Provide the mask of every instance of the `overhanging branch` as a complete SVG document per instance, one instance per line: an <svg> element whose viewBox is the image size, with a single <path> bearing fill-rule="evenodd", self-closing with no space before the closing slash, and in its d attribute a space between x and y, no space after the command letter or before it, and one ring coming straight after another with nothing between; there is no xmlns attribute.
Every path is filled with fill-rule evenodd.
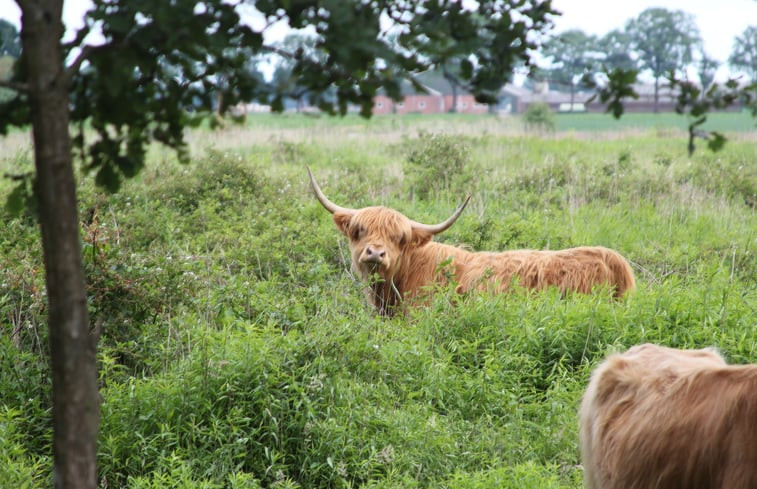
<svg viewBox="0 0 757 489"><path fill-rule="evenodd" d="M9 80L0 80L0 87L10 89L18 92L25 93L29 92L29 86L25 83L17 82Z"/></svg>
<svg viewBox="0 0 757 489"><path fill-rule="evenodd" d="M264 45L260 48L262 52L266 52L279 55L280 56L287 59L297 59L294 53L278 47L269 45Z"/></svg>
<svg viewBox="0 0 757 489"><path fill-rule="evenodd" d="M78 55L70 65L66 69L63 74L63 80L67 86L79 70L83 62L89 58L92 54L94 52L101 46L85 45L81 50Z"/></svg>

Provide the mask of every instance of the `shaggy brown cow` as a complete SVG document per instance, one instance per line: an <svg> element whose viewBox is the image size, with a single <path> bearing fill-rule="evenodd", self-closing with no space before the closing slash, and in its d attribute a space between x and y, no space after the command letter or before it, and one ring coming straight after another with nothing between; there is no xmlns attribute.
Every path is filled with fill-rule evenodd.
<svg viewBox="0 0 757 489"><path fill-rule="evenodd" d="M729 366L713 349L681 350L646 344L631 348L627 352L611 356L594 371L580 409L580 435L586 487L592 489L757 489L757 365Z"/></svg>
<svg viewBox="0 0 757 489"><path fill-rule="evenodd" d="M596 286L610 286L617 298L634 288L634 274L627 261L615 251L601 247L580 247L555 251L524 250L499 252L471 252L464 249L431 241L432 237L450 227L459 216L469 201L470 197L444 222L434 225L423 224L410 219L395 210L384 207L370 207L355 209L341 207L331 202L323 193L308 168L308 172L314 192L321 204L331 213L338 228L349 240L353 267L360 276L370 282L369 299L381 315L390 315L402 301L416 296L424 286L445 282L444 274L439 271L440 264L449 260L449 269L455 277L458 293L476 289L502 291L508 289L514 280L526 288L541 289L553 286L564 292L571 291L590 293ZM382 280L370 280L376 274Z"/></svg>

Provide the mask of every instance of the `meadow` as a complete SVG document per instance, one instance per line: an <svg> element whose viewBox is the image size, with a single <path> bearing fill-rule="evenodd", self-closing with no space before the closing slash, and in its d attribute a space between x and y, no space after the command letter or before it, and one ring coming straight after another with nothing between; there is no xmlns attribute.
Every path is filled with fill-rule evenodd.
<svg viewBox="0 0 757 489"><path fill-rule="evenodd" d="M701 146L689 157L683 130L658 121L600 131L592 130L593 117L559 116L555 133L528 133L516 117L388 117L369 120L255 115L244 125L188 133L192 162L182 166L168 149L152 147L146 169L112 196L93 186L92 176L80 175L80 212L93 334L98 335L102 412L98 453L101 488L507 488L540 489L584 487L577 443L577 407L592 369L608 354L645 341L689 349L715 345L733 363L757 362L757 146L753 134L727 117L729 143L717 154ZM454 287L440 288L429 305L394 318L379 318L365 302L360 281L350 272L347 243L310 191L305 166L310 166L329 198L344 206L388 205L422 222L440 222L470 193L473 200L455 225L434 239L479 250L605 245L627 256L636 273L637 289L627 300L613 301L607 293L561 298L558 292L454 295ZM51 476L50 390L43 265L33 209L14 217L3 209L0 234L0 487L49 488ZM33 168L26 135L16 132L0 142L0 172L19 173ZM13 182L1 180L0 197L6 197Z"/></svg>

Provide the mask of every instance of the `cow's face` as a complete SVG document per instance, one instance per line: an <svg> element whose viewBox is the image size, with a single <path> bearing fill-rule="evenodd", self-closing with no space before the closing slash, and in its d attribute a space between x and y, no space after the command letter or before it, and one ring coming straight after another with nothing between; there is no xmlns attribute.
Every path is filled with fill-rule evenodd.
<svg viewBox="0 0 757 489"><path fill-rule="evenodd" d="M470 199L469 195L465 201L446 221L433 225L429 225L414 221L394 210L383 207L369 207L358 209L342 207L330 201L323 193L308 168L308 172L313 190L317 198L324 208L333 214L333 218L339 230L349 238L353 265L365 277L371 277L375 273L387 280L392 278L403 265L403 257L410 251L426 244L433 235L440 233L449 228L458 218Z"/></svg>
<svg viewBox="0 0 757 489"><path fill-rule="evenodd" d="M334 213L333 219L340 231L348 238L353 264L357 271L364 277L371 277L374 273L386 280L390 280L395 274L402 264L404 255L412 249L422 246L430 240L433 235L423 230L413 229L412 221L397 211L383 207L367 207L352 213L338 212Z"/></svg>

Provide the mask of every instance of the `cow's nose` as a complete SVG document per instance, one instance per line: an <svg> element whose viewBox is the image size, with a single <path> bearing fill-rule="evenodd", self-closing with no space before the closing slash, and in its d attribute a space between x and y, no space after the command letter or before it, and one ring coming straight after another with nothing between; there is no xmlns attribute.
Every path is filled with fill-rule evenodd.
<svg viewBox="0 0 757 489"><path fill-rule="evenodd" d="M364 251L362 255L362 261L366 263L375 263L380 264L383 260L386 255L386 251L378 247L371 246L367 246Z"/></svg>

